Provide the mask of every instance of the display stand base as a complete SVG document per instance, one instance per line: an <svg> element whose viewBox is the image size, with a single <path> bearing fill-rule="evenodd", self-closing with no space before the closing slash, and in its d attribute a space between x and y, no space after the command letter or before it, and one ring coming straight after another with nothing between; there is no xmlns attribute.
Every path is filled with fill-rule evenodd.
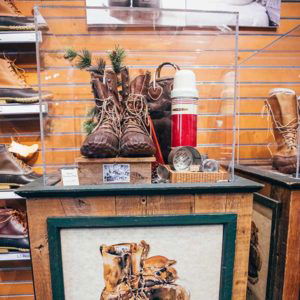
<svg viewBox="0 0 300 300"><path fill-rule="evenodd" d="M90 158L80 157L75 160L78 165L78 171L79 181L80 185L91 185L106 184L121 183L134 184L151 183L151 175L152 163L157 160L153 157L125 158L126 157L106 158Z"/></svg>

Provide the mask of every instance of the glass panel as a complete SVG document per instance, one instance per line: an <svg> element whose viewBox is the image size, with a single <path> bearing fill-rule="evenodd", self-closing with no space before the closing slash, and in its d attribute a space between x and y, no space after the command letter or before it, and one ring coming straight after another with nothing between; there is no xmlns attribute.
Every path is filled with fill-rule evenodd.
<svg viewBox="0 0 300 300"><path fill-rule="evenodd" d="M45 6L36 9L36 19L47 24L49 30L36 33L41 35L41 41L37 43L40 95L41 103L48 102L49 114L41 114L43 126L43 153L45 180L62 168L75 167L83 163L80 159L80 151L89 156L118 156L114 163L118 165L130 165L130 176L134 173L134 169L137 165L121 157L134 156L149 165L142 157L147 153L144 146L149 150L149 144L141 142L139 135L141 130L147 137L147 129L151 131L152 139L156 147L156 161L162 163L162 157L158 154L160 149L166 166L170 149L170 137L173 133L172 146L193 146L198 152L184 148L184 155L192 155L191 160L185 161L182 153L178 154L185 164L193 164L183 182L216 182L220 180L233 180L233 164L235 151L235 135L237 38L238 15L234 13L208 12L187 10L183 11L165 9L100 7L84 7ZM114 93L107 90L106 85L114 82L112 72L112 63L109 57L117 49L118 54L123 48L126 56L122 66L127 66L131 82L129 94L126 95L126 78L117 73L117 88ZM92 135L102 126L106 128L100 135L83 150L82 146L87 136L86 130L94 126L85 126L91 109L95 107L95 102L98 106L97 115L92 119L97 126ZM158 169L159 177L153 172L154 182L162 182L165 174L177 176L183 172L174 172L162 167ZM182 70L189 70L193 72L180 72L173 86L174 66L164 65L159 75L158 66L165 62L169 62L176 65ZM86 68L80 69L79 62L84 67L89 66L89 55L93 66L98 66L101 58L107 63L104 77L99 69ZM93 184L101 184L104 180L98 172L117 172L109 167L105 170L102 163L95 175ZM220 16L231 20L231 27L216 23ZM180 91L173 102L171 114L171 89ZM206 162L206 172L200 172L204 158L213 160ZM152 130L148 128L147 109L151 117L150 123L154 123ZM101 149L99 139L106 138L106 149ZM141 88L141 78L152 83ZM120 144L116 147L112 147L112 140L116 137ZM107 153L110 148L118 148L116 153ZM118 166L120 172L125 172L126 166ZM114 110L109 105L108 98L113 101ZM52 97L46 98L46 91L51 93ZM129 183L140 183L139 179L133 180ZM195 77L195 89L193 89L193 73ZM171 156L171 165L177 162ZM218 172L210 172L217 166ZM92 160L84 162L93 165ZM148 70L150 79L145 75ZM79 166L79 177L82 175ZM107 121L110 125L102 125ZM138 143L133 148L132 143ZM72 55L76 56L72 61Z"/></svg>
<svg viewBox="0 0 300 300"><path fill-rule="evenodd" d="M297 131L299 122L299 105L297 100L297 96L300 92L300 81L299 77L300 63L300 26L298 26L286 34L278 38L268 45L262 50L247 57L241 62L239 67L240 73L240 113L239 122L240 126L238 159L240 164L255 165L272 172L286 174L299 178L299 140Z"/></svg>

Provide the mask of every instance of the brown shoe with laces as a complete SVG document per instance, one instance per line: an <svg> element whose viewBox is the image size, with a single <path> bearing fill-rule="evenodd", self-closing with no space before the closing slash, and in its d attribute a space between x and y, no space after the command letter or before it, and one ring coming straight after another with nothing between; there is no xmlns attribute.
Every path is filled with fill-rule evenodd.
<svg viewBox="0 0 300 300"><path fill-rule="evenodd" d="M5 101L8 103L20 103L25 104L30 103L34 103L39 101L39 92L35 90L28 85L25 80L24 74L21 71L23 70L18 67L11 61L7 59L0 59L0 100ZM43 100L47 100L52 98L52 94L48 92L42 92L41 96Z"/></svg>
<svg viewBox="0 0 300 300"><path fill-rule="evenodd" d="M121 109L117 86L117 76L113 71L109 70L105 72L105 77L106 83L104 84L100 79L95 76L92 76L92 87L94 92L96 105L98 110L98 124L90 135L88 135L81 148L81 155L92 158L103 158L114 157L118 155L119 151L120 122L121 114Z"/></svg>
<svg viewBox="0 0 300 300"><path fill-rule="evenodd" d="M0 3L0 31L24 31L31 30L31 31L35 30L34 18L26 17L18 10L13 0L1 0Z"/></svg>
<svg viewBox="0 0 300 300"><path fill-rule="evenodd" d="M31 168L22 161L17 158L11 153L7 149L6 145L0 143L0 184L15 186L19 186L27 184L39 178L41 176L34 172Z"/></svg>
<svg viewBox="0 0 300 300"><path fill-rule="evenodd" d="M26 213L22 211L18 210L8 209L0 209L0 253L4 253L10 251L15 251L28 252L30 247L29 246L27 228Z"/></svg>
<svg viewBox="0 0 300 300"><path fill-rule="evenodd" d="M128 98L123 100L124 110L121 128L120 151L120 156L128 157L153 156L157 152L149 132L149 127L148 110L146 100L146 94L147 96L150 80L150 73L146 71L146 74L137 76L130 84L129 89L129 93Z"/></svg>
<svg viewBox="0 0 300 300"><path fill-rule="evenodd" d="M297 158L297 133L299 117L297 97L294 91L286 88L278 88L270 91L269 98L265 101L272 118L274 136L277 144L277 149L272 158L272 164L274 168L285 174L291 174L296 172Z"/></svg>

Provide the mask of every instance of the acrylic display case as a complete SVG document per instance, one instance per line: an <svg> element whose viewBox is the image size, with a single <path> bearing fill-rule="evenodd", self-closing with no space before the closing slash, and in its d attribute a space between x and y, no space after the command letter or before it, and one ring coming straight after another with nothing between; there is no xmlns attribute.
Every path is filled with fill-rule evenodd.
<svg viewBox="0 0 300 300"><path fill-rule="evenodd" d="M40 95L49 90L53 95L52 99L44 101L40 97L40 105L48 104L48 115L41 113L42 161L45 184L53 184L57 174L63 174L65 185L110 183L109 174L113 173L118 178L118 172L124 174L111 183L153 183L153 169L157 166L154 161L161 161L158 155L151 157L124 157L118 154L111 158L100 159L82 158L80 150L86 138L91 109L95 108L95 96L92 91L91 77L96 68L82 68L90 64L99 66L100 58L106 62L106 70L112 69L112 65L109 56L116 49L124 49L126 55L123 65L128 67L131 80L149 70L152 83L158 66L165 62L169 62L178 65L180 69L193 71L196 77L196 85L199 98L193 101L193 115L196 119L196 146L197 154L191 158L194 169L190 169L186 172L173 172L171 166L154 171L159 174L159 181L188 183L192 182L203 183L234 180L234 167L236 148L236 95L238 36L238 13L216 12L189 10L113 7L87 7L81 7L61 6L57 16L57 7L51 6L35 7L35 18L47 24L48 30L42 32L37 43L37 58ZM212 168L202 172L197 159L203 161L209 159ZM173 77L175 73L173 68L165 66L159 75ZM184 126L180 128L183 136L189 136L194 133ZM150 129L153 141L158 134L155 125ZM93 16L95 21L98 15L100 22L88 22L88 17ZM105 76L98 80L103 83L107 80ZM225 18L230 26L221 24ZM146 182L139 180L146 177ZM145 100L150 105L146 95Z"/></svg>
<svg viewBox="0 0 300 300"><path fill-rule="evenodd" d="M239 92L240 96L239 107L240 112L239 117L239 130L237 161L240 166L254 167L253 172L256 173L255 169L262 172L267 176L285 176L286 180L299 179L299 105L300 81L299 77L300 55L300 25L285 34L277 38L267 45L261 50L251 54L247 53L239 63L239 73L240 79Z"/></svg>

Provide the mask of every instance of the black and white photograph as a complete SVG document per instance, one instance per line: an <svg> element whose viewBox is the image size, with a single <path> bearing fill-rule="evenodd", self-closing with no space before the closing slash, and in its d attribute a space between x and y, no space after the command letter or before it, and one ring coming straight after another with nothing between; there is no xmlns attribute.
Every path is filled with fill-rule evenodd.
<svg viewBox="0 0 300 300"><path fill-rule="evenodd" d="M93 9L87 8L87 25L120 25L125 24L130 25L137 25L155 21L158 26L205 26L236 25L236 20L235 15L230 13L239 12L239 26L246 27L278 27L280 19L281 0L213 0L209 1L205 0L182 0L180 1L166 0L86 0L86 5L90 7L100 8L107 7L122 8L114 10ZM156 13L144 11L137 13L127 9L131 7L142 8L150 8L173 9L182 10L182 12L161 11ZM199 13L184 12L185 9L192 10L208 11L217 13L204 13L199 19ZM224 12L222 15L216 12Z"/></svg>
<svg viewBox="0 0 300 300"><path fill-rule="evenodd" d="M130 181L130 165L128 164L103 164L103 182L106 183L129 183Z"/></svg>

